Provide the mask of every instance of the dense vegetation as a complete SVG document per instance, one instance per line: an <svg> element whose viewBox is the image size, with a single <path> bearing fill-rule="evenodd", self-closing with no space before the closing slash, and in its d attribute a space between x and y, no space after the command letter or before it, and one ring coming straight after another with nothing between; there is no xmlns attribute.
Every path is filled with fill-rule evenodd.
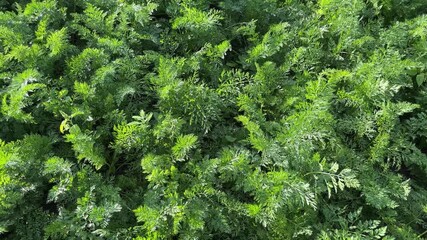
<svg viewBox="0 0 427 240"><path fill-rule="evenodd" d="M427 233L427 0L159 0L143 1L121 0L68 0L18 1L1 0L0 8L0 238L9 239L367 239L423 239Z"/></svg>

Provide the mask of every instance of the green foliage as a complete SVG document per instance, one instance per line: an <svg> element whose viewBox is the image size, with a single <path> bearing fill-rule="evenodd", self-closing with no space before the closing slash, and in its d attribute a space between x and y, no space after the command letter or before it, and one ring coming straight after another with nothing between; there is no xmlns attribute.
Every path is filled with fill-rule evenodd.
<svg viewBox="0 0 427 240"><path fill-rule="evenodd" d="M182 16L175 18L172 24L172 29L182 29L187 30L191 32L202 32L215 30L215 26L220 24L218 23L222 18L219 11L215 10L211 10L208 12L204 12L194 8L183 6L182 10Z"/></svg>
<svg viewBox="0 0 427 240"><path fill-rule="evenodd" d="M46 47L51 51L49 55L52 57L66 51L66 48L68 44L67 39L66 27L61 29L50 34L47 38Z"/></svg>
<svg viewBox="0 0 427 240"><path fill-rule="evenodd" d="M126 124L122 124L114 127L115 135L115 143L114 145L119 151L120 149L129 150L133 148L139 149L143 149L148 142L150 136L149 126L150 128L149 122L152 117L152 114L147 114L143 111L141 111L139 116L135 116L133 117L136 121Z"/></svg>
<svg viewBox="0 0 427 240"><path fill-rule="evenodd" d="M96 169L100 169L104 165L106 160L105 160L99 147L96 146L93 137L89 134L82 132L78 125L73 125L69 130L69 134L66 135L66 141L72 143L72 148L75 152L78 160L86 160L93 165Z"/></svg>
<svg viewBox="0 0 427 240"><path fill-rule="evenodd" d="M0 1L0 239L11 239L424 239L427 235L427 143L427 87L426 0L320 0L316 1L238 0L182 0L166 1L90 0L84 1L34 0L30 1Z"/></svg>
<svg viewBox="0 0 427 240"><path fill-rule="evenodd" d="M286 42L287 38L288 38L287 29L289 27L289 23L282 23L275 25L271 26L270 30L263 36L261 43L252 48L249 53L249 61L255 61L260 58L266 58L271 56L279 51L283 46Z"/></svg>
<svg viewBox="0 0 427 240"><path fill-rule="evenodd" d="M25 121L23 122L33 121L33 118L30 113L25 113L22 109L31 104L31 100L29 97L29 93L30 93L45 86L44 84L36 82L40 81L41 76L39 72L34 69L28 69L23 72L16 75L12 80L8 88L9 88L7 93L3 95L2 103L1 108L2 112L6 118L13 118L19 121Z"/></svg>
<svg viewBox="0 0 427 240"><path fill-rule="evenodd" d="M179 160L184 159L184 158L188 153L190 150L196 147L195 145L197 141L197 137L193 135L185 135L177 138L176 144L172 148L173 155Z"/></svg>

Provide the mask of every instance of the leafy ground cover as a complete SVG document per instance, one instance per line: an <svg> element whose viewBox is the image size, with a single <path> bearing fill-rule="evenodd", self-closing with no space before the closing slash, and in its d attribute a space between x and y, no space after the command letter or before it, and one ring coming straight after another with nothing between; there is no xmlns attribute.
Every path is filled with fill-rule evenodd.
<svg viewBox="0 0 427 240"><path fill-rule="evenodd" d="M1 0L0 8L0 237L6 239L408 239L423 239L427 233L427 0L159 0L143 1L121 0L74 0L13 1Z"/></svg>

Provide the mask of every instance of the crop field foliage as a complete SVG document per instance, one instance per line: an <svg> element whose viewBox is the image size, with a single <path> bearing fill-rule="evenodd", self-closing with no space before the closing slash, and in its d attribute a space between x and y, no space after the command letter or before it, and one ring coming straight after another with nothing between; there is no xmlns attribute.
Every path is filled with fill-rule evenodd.
<svg viewBox="0 0 427 240"><path fill-rule="evenodd" d="M133 239L140 240L175 239L297 239L317 240L407 239L427 239L427 0L419 0L74 0L0 0L0 239Z"/></svg>

